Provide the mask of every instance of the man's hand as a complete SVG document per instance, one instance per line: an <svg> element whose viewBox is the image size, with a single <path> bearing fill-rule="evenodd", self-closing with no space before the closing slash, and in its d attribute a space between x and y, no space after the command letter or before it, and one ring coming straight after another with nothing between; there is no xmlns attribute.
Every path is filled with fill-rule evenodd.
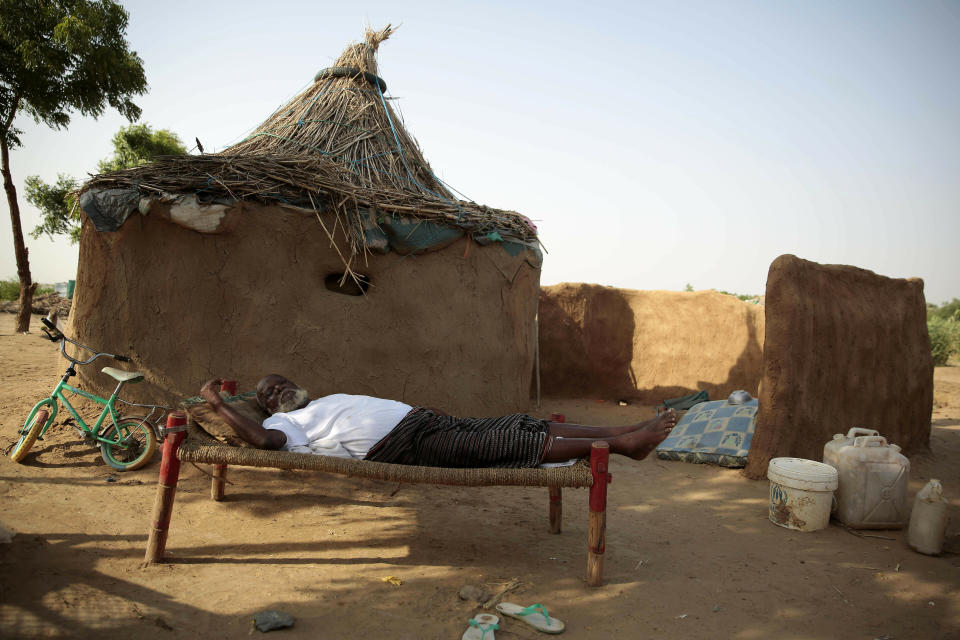
<svg viewBox="0 0 960 640"><path fill-rule="evenodd" d="M223 381L221 378L216 378L210 380L203 384L201 388L200 394L211 406L215 408L223 403L222 399L219 393L221 385Z"/></svg>
<svg viewBox="0 0 960 640"><path fill-rule="evenodd" d="M229 404L224 402L220 394L220 389L223 382L222 378L214 378L203 384L201 388L201 395L209 404L212 409L245 441L259 448L268 449L280 449L286 442L286 436L282 431L264 429L261 423L239 413Z"/></svg>

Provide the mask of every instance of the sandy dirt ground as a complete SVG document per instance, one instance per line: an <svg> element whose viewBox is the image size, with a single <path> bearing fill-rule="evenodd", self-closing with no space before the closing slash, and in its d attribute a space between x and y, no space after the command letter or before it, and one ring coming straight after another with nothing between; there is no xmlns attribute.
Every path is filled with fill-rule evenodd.
<svg viewBox="0 0 960 640"><path fill-rule="evenodd" d="M906 544L906 531L870 531L857 535L836 524L815 533L800 533L772 525L767 518L768 483L746 480L738 470L649 459L640 462L612 460L604 586L595 590L585 585L587 490L565 489L563 534L549 535L547 489L522 488L463 488L389 484L317 473L231 468L225 502L209 500L209 477L190 464L183 467L167 548L169 563L142 566L159 468L159 455L143 470L117 474L62 419L19 465L0 458L0 521L14 535L0 546L0 637L165 638L241 638L252 634L252 614L267 608L293 614L296 626L276 633L288 638L460 638L471 615L484 611L475 603L457 598L462 585L479 585L494 590L514 579L520 582L504 599L521 604L542 603L567 624L566 638L958 638L960 630L960 367L937 368L931 451L911 454L910 497L932 476L941 479L952 502L945 552L937 558L916 554ZM53 387L60 372L54 345L37 335L15 335L12 314L0 314L0 445L7 449L31 405ZM540 415L559 410L573 423L615 424L652 416L652 407L618 406L614 399L545 399ZM506 618L495 635L503 640L539 636L521 622ZM382 579L392 576L403 582L397 586ZM835 425L838 433L854 425Z"/></svg>

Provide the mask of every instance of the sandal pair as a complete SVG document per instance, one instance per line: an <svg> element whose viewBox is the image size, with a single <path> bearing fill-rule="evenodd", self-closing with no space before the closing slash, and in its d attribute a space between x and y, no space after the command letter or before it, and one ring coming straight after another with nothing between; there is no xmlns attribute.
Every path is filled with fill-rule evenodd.
<svg viewBox="0 0 960 640"><path fill-rule="evenodd" d="M565 627L563 622L555 618L551 618L545 606L541 604L535 604L528 607L522 607L512 603L505 602L497 605L496 609L502 614L523 621L539 631L550 634L558 634L564 631ZM495 640L494 630L499 629L499 617L489 614L478 614L472 619L468 621L469 626L462 636L462 640Z"/></svg>

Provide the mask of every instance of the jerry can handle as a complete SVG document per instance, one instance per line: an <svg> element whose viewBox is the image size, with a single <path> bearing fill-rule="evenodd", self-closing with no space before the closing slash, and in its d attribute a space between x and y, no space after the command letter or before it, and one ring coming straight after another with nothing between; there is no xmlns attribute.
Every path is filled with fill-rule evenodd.
<svg viewBox="0 0 960 640"><path fill-rule="evenodd" d="M875 430L859 427L852 427L848 432L846 438L853 438L859 436L880 436L879 432Z"/></svg>
<svg viewBox="0 0 960 640"><path fill-rule="evenodd" d="M877 435L878 436L864 436L856 437L854 441L854 447L882 447L887 445L887 441L885 437Z"/></svg>

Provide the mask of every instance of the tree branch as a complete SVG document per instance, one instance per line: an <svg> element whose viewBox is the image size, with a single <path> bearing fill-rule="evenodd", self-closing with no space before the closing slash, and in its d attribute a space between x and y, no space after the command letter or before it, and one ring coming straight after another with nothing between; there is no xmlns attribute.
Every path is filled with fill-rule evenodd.
<svg viewBox="0 0 960 640"><path fill-rule="evenodd" d="M10 115L0 131L0 137L5 138L12 124L19 107L19 103L21 99L21 94L15 94L12 104Z"/></svg>

